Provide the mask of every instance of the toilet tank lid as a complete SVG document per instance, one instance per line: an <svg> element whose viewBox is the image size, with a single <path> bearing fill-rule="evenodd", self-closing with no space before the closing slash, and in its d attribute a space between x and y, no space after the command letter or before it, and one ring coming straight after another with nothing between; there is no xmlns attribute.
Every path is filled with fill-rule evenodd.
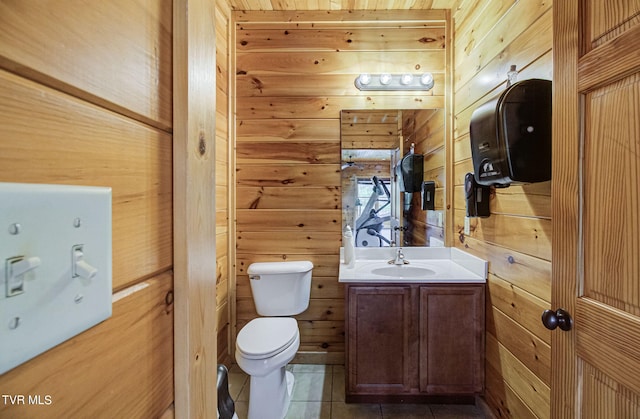
<svg viewBox="0 0 640 419"><path fill-rule="evenodd" d="M247 272L251 275L256 274L274 274L297 273L309 272L314 267L311 261L288 261L286 262L266 262L252 263L249 267Z"/></svg>

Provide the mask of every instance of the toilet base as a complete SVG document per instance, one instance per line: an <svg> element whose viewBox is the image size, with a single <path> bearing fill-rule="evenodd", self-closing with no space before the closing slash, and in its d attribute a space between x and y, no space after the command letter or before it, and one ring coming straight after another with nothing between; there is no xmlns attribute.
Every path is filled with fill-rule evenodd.
<svg viewBox="0 0 640 419"><path fill-rule="evenodd" d="M250 377L250 391L248 415L248 419L282 419L286 416L290 403L294 382L294 375L283 366L269 374L261 377L253 376Z"/></svg>

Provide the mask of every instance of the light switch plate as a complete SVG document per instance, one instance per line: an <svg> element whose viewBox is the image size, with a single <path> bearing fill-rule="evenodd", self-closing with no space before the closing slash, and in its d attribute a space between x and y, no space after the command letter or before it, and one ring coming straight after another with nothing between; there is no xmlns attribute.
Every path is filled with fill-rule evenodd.
<svg viewBox="0 0 640 419"><path fill-rule="evenodd" d="M111 188L101 187L5 183L0 183L0 374L9 370L110 317L112 310L112 241ZM29 269L23 276L11 279L11 287L7 284L10 274L8 266L16 258L38 262L28 265ZM21 293L13 292L17 284L22 284ZM73 277L75 270L86 275ZM79 269L73 270L73 263L80 263Z"/></svg>

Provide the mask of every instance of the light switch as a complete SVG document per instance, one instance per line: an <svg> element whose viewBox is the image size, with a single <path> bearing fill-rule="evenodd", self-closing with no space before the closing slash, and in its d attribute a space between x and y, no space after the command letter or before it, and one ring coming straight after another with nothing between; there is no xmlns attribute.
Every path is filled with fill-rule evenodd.
<svg viewBox="0 0 640 419"><path fill-rule="evenodd" d="M5 267L6 289L6 297L12 297L18 295L24 292L24 287L25 275L36 268L41 264L40 258L34 257L25 258L21 256L6 259Z"/></svg>
<svg viewBox="0 0 640 419"><path fill-rule="evenodd" d="M93 279L96 275L98 271L95 267L92 266L84 260L84 252L83 245L76 245L72 247L72 278L80 278L87 281Z"/></svg>
<svg viewBox="0 0 640 419"><path fill-rule="evenodd" d="M112 308L111 189L102 187L0 183L0 265L0 330L0 374L5 372L97 324L111 316Z"/></svg>

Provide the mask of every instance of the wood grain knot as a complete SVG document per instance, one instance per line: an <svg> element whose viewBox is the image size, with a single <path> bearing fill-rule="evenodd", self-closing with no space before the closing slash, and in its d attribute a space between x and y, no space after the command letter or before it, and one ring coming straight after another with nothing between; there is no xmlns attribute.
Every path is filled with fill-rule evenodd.
<svg viewBox="0 0 640 419"><path fill-rule="evenodd" d="M204 155L206 152L206 143L205 136L204 132L201 131L199 134L198 150L201 156L205 156Z"/></svg>

